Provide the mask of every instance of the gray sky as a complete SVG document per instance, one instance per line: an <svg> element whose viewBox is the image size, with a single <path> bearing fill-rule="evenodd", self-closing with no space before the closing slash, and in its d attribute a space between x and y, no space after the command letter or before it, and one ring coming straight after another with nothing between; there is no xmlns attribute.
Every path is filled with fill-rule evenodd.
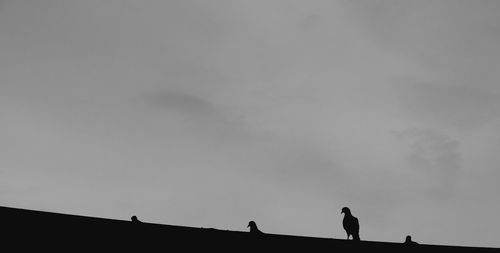
<svg viewBox="0 0 500 253"><path fill-rule="evenodd" d="M417 242L426 243L500 247L500 221L499 180L500 124L500 1L329 1L280 1L40 0L0 0L0 205L128 220L133 214L148 222L245 231L248 220L254 220L264 232L325 237L345 238L339 210L347 205L361 221L361 239L402 242L409 233Z"/></svg>

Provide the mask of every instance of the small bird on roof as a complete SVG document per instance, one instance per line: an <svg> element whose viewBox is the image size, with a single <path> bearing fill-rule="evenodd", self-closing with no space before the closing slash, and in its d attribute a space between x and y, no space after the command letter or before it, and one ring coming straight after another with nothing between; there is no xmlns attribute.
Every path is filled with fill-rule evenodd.
<svg viewBox="0 0 500 253"><path fill-rule="evenodd" d="M263 234L263 232L259 230L255 222L254 221L250 221L247 226L248 228L249 226L250 230L249 232L255 234Z"/></svg>
<svg viewBox="0 0 500 253"><path fill-rule="evenodd" d="M131 217L132 224L133 223L141 223L141 221L139 221L137 217L135 215Z"/></svg>
<svg viewBox="0 0 500 253"><path fill-rule="evenodd" d="M361 240L360 239L359 234L359 222L357 218L353 216L352 215L350 209L347 207L343 207L341 213L341 214L344 213L345 214L343 220L343 227L345 230L347 234L347 238L348 240L350 236L352 236L352 240L357 241Z"/></svg>
<svg viewBox="0 0 500 253"><path fill-rule="evenodd" d="M418 243L414 241L413 242L410 235L407 235L405 240L405 244L408 245L418 245Z"/></svg>

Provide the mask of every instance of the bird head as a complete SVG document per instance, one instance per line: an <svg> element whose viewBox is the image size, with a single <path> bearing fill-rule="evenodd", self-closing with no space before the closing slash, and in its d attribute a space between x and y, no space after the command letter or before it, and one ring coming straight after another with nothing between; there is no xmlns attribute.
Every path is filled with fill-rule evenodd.
<svg viewBox="0 0 500 253"><path fill-rule="evenodd" d="M342 215L342 213L349 214L350 214L350 209L347 207L343 207L341 213Z"/></svg>
<svg viewBox="0 0 500 253"><path fill-rule="evenodd" d="M250 221L247 226L248 227L252 228L256 228L257 226L255 222L254 221Z"/></svg>

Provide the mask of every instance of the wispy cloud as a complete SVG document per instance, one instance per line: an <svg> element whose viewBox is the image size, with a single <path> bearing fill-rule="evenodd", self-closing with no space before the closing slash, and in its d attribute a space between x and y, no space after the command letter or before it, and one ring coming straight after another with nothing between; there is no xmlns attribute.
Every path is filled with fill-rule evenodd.
<svg viewBox="0 0 500 253"><path fill-rule="evenodd" d="M442 84L411 82L409 83L403 80L402 82L394 86L399 101L402 105L402 109L410 116L413 116L420 120L426 121L432 124L436 124L445 127L451 127L457 129L472 130L470 129L483 126L486 124L500 119L500 114L497 109L500 107L500 94L493 90L476 87L475 84L466 85L454 84Z"/></svg>
<svg viewBox="0 0 500 253"><path fill-rule="evenodd" d="M393 133L398 139L406 144L408 149L407 160L411 168L418 173L425 175L425 184L431 182L429 191L441 195L447 195L454 192L454 184L461 169L462 163L462 157L460 151L460 142L438 131L431 129L425 129L412 128L401 131L394 131Z"/></svg>

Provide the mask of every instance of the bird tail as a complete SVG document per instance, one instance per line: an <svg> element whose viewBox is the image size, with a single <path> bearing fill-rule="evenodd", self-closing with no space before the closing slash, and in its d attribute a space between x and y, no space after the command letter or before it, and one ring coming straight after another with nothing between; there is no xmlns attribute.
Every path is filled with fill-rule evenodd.
<svg viewBox="0 0 500 253"><path fill-rule="evenodd" d="M360 239L359 234L353 234L352 237L353 235L353 240L356 241L360 241Z"/></svg>

